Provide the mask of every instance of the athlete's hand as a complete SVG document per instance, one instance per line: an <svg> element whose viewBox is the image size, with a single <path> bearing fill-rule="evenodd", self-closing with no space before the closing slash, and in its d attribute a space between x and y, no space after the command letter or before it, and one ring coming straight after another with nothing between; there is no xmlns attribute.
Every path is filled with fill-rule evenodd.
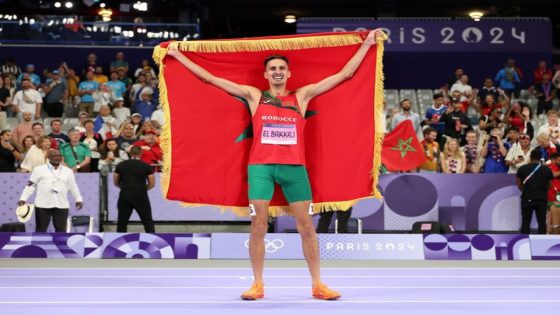
<svg viewBox="0 0 560 315"><path fill-rule="evenodd" d="M371 46L375 45L378 40L380 41L383 40L385 35L382 30L378 28L379 29L377 29L370 31L370 32L364 41L364 44Z"/></svg>
<svg viewBox="0 0 560 315"><path fill-rule="evenodd" d="M167 51L167 55L170 56L175 57L179 54L180 54L179 50L177 48L169 46Z"/></svg>

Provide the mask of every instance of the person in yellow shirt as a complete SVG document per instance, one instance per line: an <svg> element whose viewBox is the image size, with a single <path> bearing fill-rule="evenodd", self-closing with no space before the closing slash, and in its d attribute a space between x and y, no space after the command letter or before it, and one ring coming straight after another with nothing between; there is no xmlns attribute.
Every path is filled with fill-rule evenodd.
<svg viewBox="0 0 560 315"><path fill-rule="evenodd" d="M419 172L428 172L433 173L438 172L439 162L438 163L440 150L439 149L439 145L436 140L438 134L436 129L429 127L423 130L424 138L421 142L426 158L426 160L423 164L419 166Z"/></svg>
<svg viewBox="0 0 560 315"><path fill-rule="evenodd" d="M107 77L104 73L103 75L103 71L102 67L98 66L95 68L94 77L94 81L98 82L100 84L108 82L108 75Z"/></svg>

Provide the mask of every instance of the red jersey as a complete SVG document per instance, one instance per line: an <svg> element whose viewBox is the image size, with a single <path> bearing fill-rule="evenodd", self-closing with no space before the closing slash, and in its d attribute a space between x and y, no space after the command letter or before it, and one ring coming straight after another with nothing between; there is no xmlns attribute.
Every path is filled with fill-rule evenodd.
<svg viewBox="0 0 560 315"><path fill-rule="evenodd" d="M150 148L150 150L142 150L141 160L150 165L157 164L162 160L162 152L158 142L152 145L147 144L144 140L141 140L136 142L132 145L140 147L145 146L151 147ZM159 168L157 168L157 171L159 171Z"/></svg>
<svg viewBox="0 0 560 315"><path fill-rule="evenodd" d="M548 191L548 202L560 202L560 200L557 200L556 197L557 195L560 196L560 177L556 177L551 180L551 185ZM553 163L547 166L550 168L552 172L556 172L560 171L560 167L556 165Z"/></svg>
<svg viewBox="0 0 560 315"><path fill-rule="evenodd" d="M295 93L290 92L287 96L273 96L266 90L262 95L257 108L256 112L252 118L254 138L249 159L249 164L282 164L305 165L304 129L306 121L301 112Z"/></svg>

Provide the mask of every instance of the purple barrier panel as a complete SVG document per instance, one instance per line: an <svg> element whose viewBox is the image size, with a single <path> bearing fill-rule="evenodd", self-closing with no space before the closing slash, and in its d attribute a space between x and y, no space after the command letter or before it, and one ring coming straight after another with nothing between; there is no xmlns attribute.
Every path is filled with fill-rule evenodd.
<svg viewBox="0 0 560 315"><path fill-rule="evenodd" d="M93 233L89 234L43 233L0 233L0 258L114 258L177 259L210 259L210 234L158 234L136 233Z"/></svg>
<svg viewBox="0 0 560 315"><path fill-rule="evenodd" d="M321 259L338 260L424 260L424 248L422 235L418 234L410 235L412 234L319 234L318 239Z"/></svg>
<svg viewBox="0 0 560 315"><path fill-rule="evenodd" d="M0 224L11 222L18 222L15 212L19 198L27 182L30 175L29 173L0 173L0 185L2 188L0 191ZM99 231L99 173L80 173L76 175L76 181L84 202L84 207L80 210L75 209L75 200L71 194L68 195L70 206L69 215L88 215L94 217L94 231ZM33 217L25 224L27 233L35 231L35 218ZM75 232L86 232L83 227L77 227ZM35 193L28 200L29 203L34 203ZM51 222L48 231L54 233L54 228Z"/></svg>
<svg viewBox="0 0 560 315"><path fill-rule="evenodd" d="M212 240L211 259L249 259L249 233L212 233ZM304 259L303 254L300 236L294 233L286 234L278 233L267 234L265 238L265 259Z"/></svg>
<svg viewBox="0 0 560 315"><path fill-rule="evenodd" d="M528 235L514 234L452 234L448 235L434 234L424 235L424 254L426 260L531 260L531 246Z"/></svg>
<svg viewBox="0 0 560 315"><path fill-rule="evenodd" d="M384 197L382 201L370 198L359 201L354 208L352 217L362 219L364 230L411 230L413 223L419 221L442 221L453 224L457 230L516 231L520 228L520 192L515 184L515 176L510 174L389 174L380 176L379 185ZM291 218L279 217L276 223L276 231L282 232L289 229L295 229L295 221ZM536 228L536 219L531 226ZM318 219L314 218L316 223Z"/></svg>
<svg viewBox="0 0 560 315"><path fill-rule="evenodd" d="M531 246L532 260L560 260L560 235L530 235L529 237Z"/></svg>
<svg viewBox="0 0 560 315"><path fill-rule="evenodd" d="M148 192L152 210L152 216L155 221L250 221L250 217L240 217L236 216L232 213L213 206L187 207L183 207L180 202L166 200L163 196L161 191L160 180L161 173L156 173L156 186ZM109 174L108 181L108 221L117 221L118 215L117 203L120 189L114 186L112 182L112 174ZM130 221L140 221L136 212L133 212Z"/></svg>

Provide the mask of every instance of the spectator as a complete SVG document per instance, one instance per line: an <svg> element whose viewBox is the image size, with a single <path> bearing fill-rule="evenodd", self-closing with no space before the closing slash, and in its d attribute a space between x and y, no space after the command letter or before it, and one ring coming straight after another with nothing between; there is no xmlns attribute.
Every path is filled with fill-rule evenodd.
<svg viewBox="0 0 560 315"><path fill-rule="evenodd" d="M444 131L445 125L440 119L447 109L447 106L443 105L444 103L444 95L441 93L437 93L433 95L433 105L429 108L426 111L424 119L424 125L428 125L437 131L438 138L438 142L439 142L441 135Z"/></svg>
<svg viewBox="0 0 560 315"><path fill-rule="evenodd" d="M509 150L505 159L506 164L509 168L508 173L512 174L516 174L519 168L524 165L529 164L530 160L531 147L530 146L531 140L528 135L524 134L519 136L519 145L513 147Z"/></svg>
<svg viewBox="0 0 560 315"><path fill-rule="evenodd" d="M447 84L447 88L450 89L454 84L458 82L464 73L464 69L459 67L455 69L454 74L448 81Z"/></svg>
<svg viewBox="0 0 560 315"><path fill-rule="evenodd" d="M461 93L457 90L456 90L451 93L451 97L449 99L448 107L455 103L459 105L459 109L464 113L466 114L467 113L470 106L474 101L474 98L477 92L475 89L473 94L471 94L469 98L463 101L461 101Z"/></svg>
<svg viewBox="0 0 560 315"><path fill-rule="evenodd" d="M560 234L560 153L556 153L551 156L551 162L552 162L549 166L553 174L553 179L550 183L550 187L548 191L548 203L549 207L548 216L548 223L547 234Z"/></svg>
<svg viewBox="0 0 560 315"><path fill-rule="evenodd" d="M20 160L22 156L17 147L13 141L12 136L12 132L9 130L4 130L0 132L0 172L16 172L15 164L16 166L16 161Z"/></svg>
<svg viewBox="0 0 560 315"><path fill-rule="evenodd" d="M92 94L92 96L94 100L93 115L97 116L102 106L107 106L112 103L115 98L113 94L111 89L104 83L99 85L99 89Z"/></svg>
<svg viewBox="0 0 560 315"><path fill-rule="evenodd" d="M539 115L549 111L553 106L553 101L556 97L556 91L552 83L548 74L544 74L542 78L542 82L535 86L535 95L538 99L537 108L537 115Z"/></svg>
<svg viewBox="0 0 560 315"><path fill-rule="evenodd" d="M153 67L151 67L148 60L146 59L145 59L141 61L141 66L135 70L134 77L138 78L140 74L144 74L148 73L152 76L150 77L155 77L156 75L154 70Z"/></svg>
<svg viewBox="0 0 560 315"><path fill-rule="evenodd" d="M477 135L476 131L472 130L468 130L466 134L466 142L467 142L465 146L461 147L461 151L465 154L466 162L466 166L465 173L480 173L480 170L484 161L480 156L481 147L479 147Z"/></svg>
<svg viewBox="0 0 560 315"><path fill-rule="evenodd" d="M138 113L135 113L131 115L131 124L133 125L135 134L139 137L139 136L143 135L141 133L141 129L143 121L143 119L142 115Z"/></svg>
<svg viewBox="0 0 560 315"><path fill-rule="evenodd" d="M439 145L437 141L437 137L438 133L436 129L428 127L423 130L424 138L421 142L426 159L424 163L419 166L419 171L422 172L436 173L438 171L440 154Z"/></svg>
<svg viewBox="0 0 560 315"><path fill-rule="evenodd" d="M40 137L45 136L44 132L44 128L43 124L39 122L36 122L32 124L32 134L35 139L36 142L38 142ZM58 148L58 144L56 140L51 138L49 138L51 142L51 147L52 149L56 149Z"/></svg>
<svg viewBox="0 0 560 315"><path fill-rule="evenodd" d="M557 110L552 109L547 112L547 118L548 122L539 128L537 135L545 134L549 137L550 141L554 142L555 144L559 143L560 135L560 126L558 118L559 118L559 114Z"/></svg>
<svg viewBox="0 0 560 315"><path fill-rule="evenodd" d="M460 174L465 172L466 166L466 159L465 154L461 151L459 147L459 143L458 139L451 138L446 141L443 151L440 156L441 163L442 173L449 174L453 174L457 173Z"/></svg>
<svg viewBox="0 0 560 315"><path fill-rule="evenodd" d="M481 157L485 158L484 173L507 173L508 168L505 162L505 158L509 149L509 144L502 141L503 135L502 130L498 128L493 128L489 133L489 135L485 135L485 140L481 152Z"/></svg>
<svg viewBox="0 0 560 315"><path fill-rule="evenodd" d="M159 131L150 120L145 120L142 124L141 128L140 128L138 133L143 136L146 132L151 131L155 132L157 136L158 135L159 137Z"/></svg>
<svg viewBox="0 0 560 315"><path fill-rule="evenodd" d="M22 83L23 79L27 76L29 79L31 84L32 84L36 87L38 87L41 83L41 81L40 76L35 73L35 68L33 64L28 64L26 67L26 72L20 74L17 78L16 83L19 87Z"/></svg>
<svg viewBox="0 0 560 315"><path fill-rule="evenodd" d="M3 130L7 128L6 125L7 118L12 116L12 105L10 90L5 87L4 78L0 74L0 130Z"/></svg>
<svg viewBox="0 0 560 315"><path fill-rule="evenodd" d="M84 126L86 130L80 137L80 142L87 145L91 153L91 159L89 165L89 170L94 172L98 172L98 163L100 156L99 149L103 142L102 136L94 130L95 128L94 122L92 120L88 120L84 122Z"/></svg>
<svg viewBox="0 0 560 315"><path fill-rule="evenodd" d="M68 72L67 76L68 94L73 108L74 107L79 103L80 98L79 91L78 87L80 83L80 79L76 74L74 69L69 69ZM69 117L76 117L73 115L66 115Z"/></svg>
<svg viewBox="0 0 560 315"><path fill-rule="evenodd" d="M484 81L483 87L479 90L478 96L480 97L480 100L485 100L487 96L488 95L492 95L496 101L499 98L500 94L494 84L493 80L490 78L486 78Z"/></svg>
<svg viewBox="0 0 560 315"><path fill-rule="evenodd" d="M118 67L120 68L117 68L118 77L121 82L125 84L126 88L126 91L129 91L131 88L133 82L131 78L127 75L127 71L126 68L122 67Z"/></svg>
<svg viewBox="0 0 560 315"><path fill-rule="evenodd" d="M93 53L89 53L86 59L87 59L86 64L82 70L82 75L86 75L88 71L89 72L95 72L95 70L97 67L97 56Z"/></svg>
<svg viewBox="0 0 560 315"><path fill-rule="evenodd" d="M89 166L91 159L91 152L88 145L80 142L80 133L77 129L73 129L68 132L70 142L65 144L61 146L60 150L63 157L63 162L70 168L75 172L89 172Z"/></svg>
<svg viewBox="0 0 560 315"><path fill-rule="evenodd" d="M31 147L35 145L36 143L35 139L30 135L26 136L26 138L25 136L21 142L22 151L22 160L24 160Z"/></svg>
<svg viewBox="0 0 560 315"><path fill-rule="evenodd" d="M467 100L472 99L473 91L472 87L468 84L469 79L467 75L463 74L457 82L451 86L450 91L453 95L454 90L460 92L460 101L463 102Z"/></svg>
<svg viewBox="0 0 560 315"><path fill-rule="evenodd" d="M553 73L551 69L547 67L547 64L545 60L541 60L538 64L538 69L537 67L534 71L534 82L535 86L537 86L541 84L545 75L548 75L549 79L553 77Z"/></svg>
<svg viewBox="0 0 560 315"><path fill-rule="evenodd" d="M130 119L131 113L129 108L125 107L124 106L124 101L122 97L117 97L114 102L113 105L113 114L115 117L117 126L121 127L124 122Z"/></svg>
<svg viewBox="0 0 560 315"><path fill-rule="evenodd" d="M530 163L519 168L516 175L516 180L518 188L522 191L521 198L521 208L522 214L521 229L521 233L526 234L530 234L530 226L533 214L535 211L538 224L538 234L546 234L546 217L549 182L554 178L551 170L540 162L543 157L540 150L535 149L530 152Z"/></svg>
<svg viewBox="0 0 560 315"><path fill-rule="evenodd" d="M401 112L394 115L391 124L391 129L393 129L401 122L405 120L410 120L414 127L415 131L418 131L420 128L420 119L417 113L413 113L411 109L412 105L411 101L407 99L402 99L400 103ZM147 117L144 114L143 117Z"/></svg>
<svg viewBox="0 0 560 315"><path fill-rule="evenodd" d="M510 128L515 128L522 133L528 133L528 127L532 128L531 119L531 112L529 107L527 105L527 109L522 108L521 104L515 101L509 109L505 116L504 120ZM532 129L530 132L533 133Z"/></svg>
<svg viewBox="0 0 560 315"><path fill-rule="evenodd" d="M336 211L337 223L337 233L341 234L345 234L349 233L348 228L348 222L351 216L352 212L352 206L348 210L344 211L338 210L321 212L316 231L318 233L328 233L330 224L331 224L332 218Z"/></svg>
<svg viewBox="0 0 560 315"><path fill-rule="evenodd" d="M461 104L458 97L454 97L451 104L441 117L439 120L445 124L444 135L450 138L460 139L460 143L462 144L466 143L465 137L468 130L472 130L472 128L470 120L465 113L461 111Z"/></svg>
<svg viewBox="0 0 560 315"><path fill-rule="evenodd" d="M94 123L95 128L95 132L99 133L104 140L115 137L118 131L117 128L118 126L116 118L110 115L111 111L109 105L103 105L100 110L100 112Z"/></svg>
<svg viewBox="0 0 560 315"><path fill-rule="evenodd" d="M161 129L165 123L165 114L163 110L162 109L161 105L158 105L156 110L152 113L150 120L153 122L157 122L158 126L156 127L159 129Z"/></svg>
<svg viewBox="0 0 560 315"><path fill-rule="evenodd" d="M504 68L498 71L494 80L497 82L498 87L505 91L505 93L511 97L511 95L517 96L518 94L517 89L517 85L521 79L518 73L518 69L515 67L515 63L514 59L508 59Z"/></svg>
<svg viewBox="0 0 560 315"><path fill-rule="evenodd" d="M8 117L15 117L16 114L14 109L12 105L15 95L16 91L15 81L14 80L11 76L7 75L8 76L3 76L3 87L7 89L9 92L10 101L6 107L4 108L8 109L7 113Z"/></svg>
<svg viewBox="0 0 560 315"><path fill-rule="evenodd" d="M18 115L20 122L22 118L21 116L23 112L30 112L35 119L41 118L41 112L42 98L40 94L36 90L32 88L31 81L28 79L23 79L21 83L22 89L15 94L13 101L14 108Z"/></svg>
<svg viewBox="0 0 560 315"><path fill-rule="evenodd" d="M48 136L51 138L56 140L59 148L62 144L64 144L70 142L70 140L68 136L62 132L62 120L60 119L54 119L50 122L51 132Z"/></svg>
<svg viewBox="0 0 560 315"><path fill-rule="evenodd" d="M149 119L156 108L156 104L152 103L152 91L145 90L140 96L140 100L136 101L131 112L140 114L141 116ZM410 113L410 108L407 110L403 108L403 113L400 121L399 122L403 120L408 118L412 120L415 126L415 130L416 128L417 124L419 128L419 119L416 114ZM401 102L401 108L403 103Z"/></svg>
<svg viewBox="0 0 560 315"><path fill-rule="evenodd" d="M47 161L47 155L51 148L51 139L47 136L40 136L36 141L36 145L32 146L27 153L20 166L20 172L30 172L36 167L45 164Z"/></svg>
<svg viewBox="0 0 560 315"><path fill-rule="evenodd" d="M144 135L144 139L137 142L133 145L142 148L142 153L140 159L150 165L159 165L155 167L156 172L160 170L158 166L162 164L162 152L158 142L157 141L157 135L155 131L146 131Z"/></svg>
<svg viewBox="0 0 560 315"><path fill-rule="evenodd" d="M502 120L500 120L500 116L501 116L503 112L502 112L501 108L494 108L490 113L488 116L484 116L480 118L479 126L480 130L484 130L486 133L490 133L491 130L495 128L500 128L500 129L504 128L504 124Z"/></svg>
<svg viewBox="0 0 560 315"><path fill-rule="evenodd" d="M128 122L124 122L121 126L118 138L117 137L117 142L120 149L126 151L124 152L128 152L133 144L137 142L138 140L134 132L134 128L132 124Z"/></svg>
<svg viewBox="0 0 560 315"><path fill-rule="evenodd" d="M509 144L509 148L510 150L515 147L518 146L519 136L519 131L518 129L514 127L510 127L507 131L505 142Z"/></svg>
<svg viewBox="0 0 560 315"><path fill-rule="evenodd" d="M86 130L84 126L85 122L91 118L87 112L80 112L78 115L78 120L79 118L78 125L73 128L77 129L81 134L85 133Z"/></svg>
<svg viewBox="0 0 560 315"><path fill-rule="evenodd" d="M120 68L122 68L124 70L125 74L129 71L129 64L128 62L124 60L124 53L122 52L118 52L115 57L116 57L116 60L110 63L110 70L111 72L116 71Z"/></svg>
<svg viewBox="0 0 560 315"><path fill-rule="evenodd" d="M88 72L86 75L86 81L80 82L78 89L78 93L81 97L79 107L79 111L86 111L90 117L92 116L94 107L94 102L93 93L97 91L99 87L99 84L93 80L94 76L93 72Z"/></svg>
<svg viewBox="0 0 560 315"><path fill-rule="evenodd" d="M76 201L76 208L81 209L83 205L81 196L73 174L70 169L61 164L62 156L58 150L51 150L48 154L48 163L34 169L30 177L27 185L23 191L18 204L21 206L25 204L27 199L32 195L37 186L37 191L35 202L36 232L46 232L52 216L56 232L66 232L69 204L67 198L68 190L73 195Z"/></svg>
<svg viewBox="0 0 560 315"><path fill-rule="evenodd" d="M13 138L16 143L20 143L26 136L30 136L34 134L32 128L33 124L32 119L32 113L27 111L22 114L22 120L13 130Z"/></svg>
<svg viewBox="0 0 560 315"><path fill-rule="evenodd" d="M66 81L61 79L60 74L58 70L54 70L52 73L52 79L46 81L46 83L43 89L46 94L45 99L45 111L49 117L62 117L64 109L64 104L68 97L68 89Z"/></svg>
<svg viewBox="0 0 560 315"><path fill-rule="evenodd" d="M119 79L118 73L116 72L112 72L110 76L111 80L105 84L112 90L114 96L117 98L124 98L126 91L126 85L122 82Z"/></svg>
<svg viewBox="0 0 560 315"><path fill-rule="evenodd" d="M551 156L555 153L560 152L560 145L558 144L553 143L548 135L544 133L537 135L537 141L538 147L535 149L538 149L541 153L544 162L549 162Z"/></svg>
<svg viewBox="0 0 560 315"><path fill-rule="evenodd" d="M98 167L101 172L105 174L109 172L113 172L118 164L123 161L129 159L127 154L124 150L120 150L116 139L107 139L101 148L100 153L100 158Z"/></svg>
<svg viewBox="0 0 560 315"><path fill-rule="evenodd" d="M479 112L483 115L489 115L489 114L493 109L498 108L502 109L503 108L508 108L510 100L502 89L498 89L499 93L498 102L496 102L496 98L491 94L487 94L483 101L479 107Z"/></svg>
<svg viewBox="0 0 560 315"><path fill-rule="evenodd" d="M136 100L140 100L140 95L147 86L146 76L144 74L140 74L137 79L136 83L132 85L130 93L130 99L133 104Z"/></svg>
<svg viewBox="0 0 560 315"><path fill-rule="evenodd" d="M108 77L104 74L103 73L103 68L99 66L97 66L95 67L94 76L94 80L100 84L108 82Z"/></svg>

